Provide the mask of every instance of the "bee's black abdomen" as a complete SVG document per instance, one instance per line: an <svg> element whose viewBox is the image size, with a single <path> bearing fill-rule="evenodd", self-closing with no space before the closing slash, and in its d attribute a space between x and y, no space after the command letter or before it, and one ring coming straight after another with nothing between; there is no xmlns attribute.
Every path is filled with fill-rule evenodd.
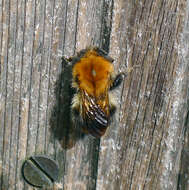
<svg viewBox="0 0 189 190"><path fill-rule="evenodd" d="M95 106L97 107L93 106L95 107L91 107L91 111L86 115L85 122L86 127L90 134L94 136L95 137L101 137L105 132L109 124L109 117L107 116L106 115L100 108L101 107Z"/></svg>
<svg viewBox="0 0 189 190"><path fill-rule="evenodd" d="M102 125L98 120L94 119L95 120L90 120L86 121L86 125L87 129L91 135L98 138L102 136L102 134L103 136L106 130L108 125L105 126L104 123ZM108 122L109 121L105 122L108 123Z"/></svg>

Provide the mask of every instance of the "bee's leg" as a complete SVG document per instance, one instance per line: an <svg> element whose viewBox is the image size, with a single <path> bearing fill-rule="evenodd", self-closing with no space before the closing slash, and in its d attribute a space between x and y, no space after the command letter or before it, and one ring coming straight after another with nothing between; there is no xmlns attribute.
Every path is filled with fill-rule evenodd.
<svg viewBox="0 0 189 190"><path fill-rule="evenodd" d="M74 123L76 127L77 125L76 129L79 125L79 128L82 124L83 123L80 115L80 108L79 104L75 103L73 104L72 105L71 110L72 120Z"/></svg>
<svg viewBox="0 0 189 190"><path fill-rule="evenodd" d="M113 90L117 87L122 83L124 74L122 73L121 73L117 75L113 81L111 86L110 89L111 90Z"/></svg>
<svg viewBox="0 0 189 190"><path fill-rule="evenodd" d="M73 58L72 56L68 58L67 58L63 56L62 59L62 61L69 62L71 62Z"/></svg>
<svg viewBox="0 0 189 190"><path fill-rule="evenodd" d="M110 116L113 116L116 111L116 106L117 102L115 98L114 97L114 96L110 91L109 96L109 106Z"/></svg>
<svg viewBox="0 0 189 190"><path fill-rule="evenodd" d="M116 106L114 105L110 105L110 116L113 116L116 111Z"/></svg>
<svg viewBox="0 0 189 190"><path fill-rule="evenodd" d="M116 105L112 102L111 101L110 99L109 112L109 117L110 115L109 120L109 124L111 124L114 119L114 117L113 117L115 113L117 108L116 109Z"/></svg>
<svg viewBox="0 0 189 190"><path fill-rule="evenodd" d="M110 87L110 90L113 90L121 84L123 80L123 78L127 76L127 74L131 72L131 70L132 72L134 68L137 68L141 66L139 65L135 65L137 66L128 67L126 71L124 72L119 73L115 78L113 77L112 76L113 80L111 81L113 81Z"/></svg>
<svg viewBox="0 0 189 190"><path fill-rule="evenodd" d="M62 63L62 69L66 68L67 67L68 67L70 61L68 60L70 59L63 56L61 59L62 60L61 65Z"/></svg>
<svg viewBox="0 0 189 190"><path fill-rule="evenodd" d="M62 69L65 73L65 75L68 75L71 80L72 76L72 74L71 76L72 72L72 68L74 63L74 59L76 58L72 57L67 58L63 56L61 59L63 61L61 63Z"/></svg>

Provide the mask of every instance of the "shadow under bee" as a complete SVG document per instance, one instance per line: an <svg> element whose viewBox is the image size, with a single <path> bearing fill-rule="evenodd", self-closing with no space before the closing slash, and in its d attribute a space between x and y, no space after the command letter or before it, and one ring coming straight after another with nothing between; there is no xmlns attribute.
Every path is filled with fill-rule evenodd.
<svg viewBox="0 0 189 190"><path fill-rule="evenodd" d="M73 124L71 116L71 103L74 92L74 90L71 86L72 78L72 67L63 57L62 62L62 71L59 76L56 82L55 87L55 91L56 101L51 114L50 123L51 130L53 133L55 138L58 139L63 149L69 149L73 147L76 143L80 139L84 138L85 134L83 133L79 127L75 127Z"/></svg>

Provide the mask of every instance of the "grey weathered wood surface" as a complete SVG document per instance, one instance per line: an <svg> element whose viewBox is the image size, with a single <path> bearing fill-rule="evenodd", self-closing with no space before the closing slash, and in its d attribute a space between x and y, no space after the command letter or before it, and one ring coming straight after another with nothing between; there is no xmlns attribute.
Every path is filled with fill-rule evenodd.
<svg viewBox="0 0 189 190"><path fill-rule="evenodd" d="M59 189L72 190L105 190L130 189L159 190L188 189L189 174L187 169L188 157L188 123L186 122L188 93L189 15L189 1L183 0L146 0L136 1L123 0L117 1L107 0L21 0L0 0L0 152L0 190L29 190L34 188L23 182L20 170L23 161L30 156L36 154L45 154L56 160L60 167ZM68 106L70 99L65 70L61 64L61 55L69 57L89 45L99 46L108 52L115 60L116 71L124 70L128 67L138 65L125 79L123 85L115 92L118 102L118 107L115 119L104 137L98 140L86 136L82 139L78 139L78 135L69 130L69 114L64 107Z"/></svg>

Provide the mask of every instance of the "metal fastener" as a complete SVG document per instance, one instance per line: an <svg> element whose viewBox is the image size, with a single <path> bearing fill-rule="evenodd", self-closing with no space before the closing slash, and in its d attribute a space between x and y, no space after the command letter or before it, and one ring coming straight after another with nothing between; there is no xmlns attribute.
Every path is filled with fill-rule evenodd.
<svg viewBox="0 0 189 190"><path fill-rule="evenodd" d="M46 187L50 186L58 179L58 175L59 171L58 166L55 161L45 156L33 156L31 157L23 163L22 168L22 174L25 181L29 184L33 186L41 188L45 186Z"/></svg>

